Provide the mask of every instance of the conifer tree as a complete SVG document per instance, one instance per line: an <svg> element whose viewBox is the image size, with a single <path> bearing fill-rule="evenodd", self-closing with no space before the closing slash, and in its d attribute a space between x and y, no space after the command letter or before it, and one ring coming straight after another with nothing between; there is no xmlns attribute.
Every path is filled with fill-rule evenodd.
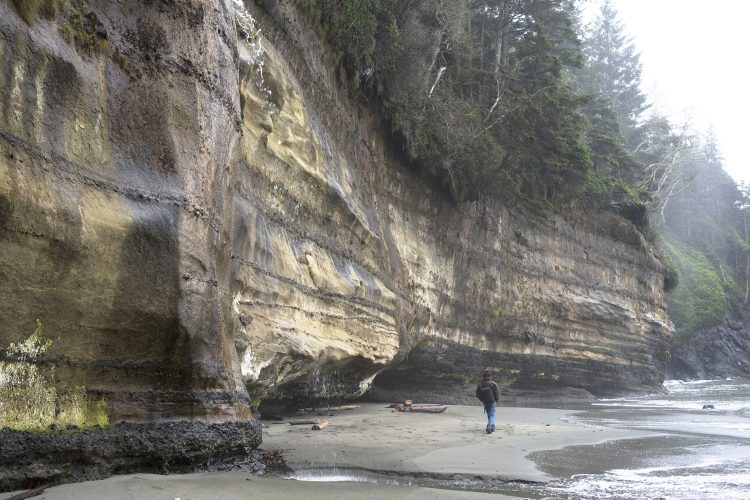
<svg viewBox="0 0 750 500"><path fill-rule="evenodd" d="M599 14L593 23L586 29L583 49L585 61L584 70L579 73L579 81L583 90L591 95L609 100L615 111L620 130L628 146L632 146L637 139L635 135L637 125L642 114L647 108L646 97L641 90L641 61L632 40L625 32L617 11L610 0L605 0L601 6Z"/></svg>

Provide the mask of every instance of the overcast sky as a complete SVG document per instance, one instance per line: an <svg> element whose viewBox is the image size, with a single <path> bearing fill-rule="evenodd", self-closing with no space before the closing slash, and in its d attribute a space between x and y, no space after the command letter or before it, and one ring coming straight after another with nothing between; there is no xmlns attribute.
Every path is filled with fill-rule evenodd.
<svg viewBox="0 0 750 500"><path fill-rule="evenodd" d="M704 133L712 123L725 159L725 169L737 180L750 181L750 162L745 151L750 144L747 131L750 114L750 57L750 0L613 0L621 18L640 51L643 65L643 88L651 97L657 111L682 124L689 117L695 129ZM596 0L590 2L597 10L600 3Z"/></svg>

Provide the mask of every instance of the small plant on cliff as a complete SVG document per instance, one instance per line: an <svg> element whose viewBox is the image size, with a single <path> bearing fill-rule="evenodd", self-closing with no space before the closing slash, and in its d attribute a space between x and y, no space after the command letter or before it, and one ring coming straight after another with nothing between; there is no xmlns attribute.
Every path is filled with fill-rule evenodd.
<svg viewBox="0 0 750 500"><path fill-rule="evenodd" d="M71 0L69 12L67 19L67 25L60 28L60 33L67 42L75 46L86 54L91 54L102 48L106 45L106 31L95 12L89 10L86 4L81 0Z"/></svg>
<svg viewBox="0 0 750 500"><path fill-rule="evenodd" d="M13 0L13 3L20 16L30 25L40 17L50 19L54 17L65 8L68 0Z"/></svg>
<svg viewBox="0 0 750 500"><path fill-rule="evenodd" d="M52 340L43 338L41 321L37 320L34 332L25 340L10 344L5 350L5 361L0 361L0 428L7 427L15 430L34 431L48 431L53 423L59 426L72 425L80 428L93 427L108 427L107 400L99 395L91 394L82 386L70 387L58 392L55 381L55 367L52 363Z"/></svg>

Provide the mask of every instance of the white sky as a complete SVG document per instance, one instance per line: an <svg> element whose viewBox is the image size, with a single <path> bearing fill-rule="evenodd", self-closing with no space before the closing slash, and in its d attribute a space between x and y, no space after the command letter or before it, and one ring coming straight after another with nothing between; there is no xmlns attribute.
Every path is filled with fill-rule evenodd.
<svg viewBox="0 0 750 500"><path fill-rule="evenodd" d="M750 142L747 132L750 116L750 0L613 0L626 30L632 37L640 52L643 66L643 89L650 97L655 109L678 125L690 119L694 129L704 133L712 123L725 159L725 169L738 181L750 181L750 161L746 149ZM593 1L588 5L598 11L599 1Z"/></svg>

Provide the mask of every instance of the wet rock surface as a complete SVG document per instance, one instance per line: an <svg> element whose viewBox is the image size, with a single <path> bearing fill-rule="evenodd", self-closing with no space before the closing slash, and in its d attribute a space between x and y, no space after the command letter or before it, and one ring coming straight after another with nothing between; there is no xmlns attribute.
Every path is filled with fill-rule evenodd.
<svg viewBox="0 0 750 500"><path fill-rule="evenodd" d="M704 380L731 377L750 378L750 333L745 322L738 320L727 320L721 325L698 334L686 343L675 346L672 350L668 374L670 378L687 380L692 379L700 379Z"/></svg>
<svg viewBox="0 0 750 500"><path fill-rule="evenodd" d="M92 2L60 2L56 15L23 20L14 6L20 2L0 2L0 219L0 373L4 398L0 405L0 425L24 429L48 422L79 420L86 423L132 421L103 430L21 433L5 430L0 438L1 488L22 487L32 482L88 480L127 470L174 470L244 455L260 442L260 427L254 423L233 340L230 283L231 187L235 146L241 134L234 15L228 3L201 0ZM12 356L10 345L27 345L37 319L42 325L39 345L46 346L44 356ZM66 415L72 407L82 415ZM76 397L80 404L66 404Z"/></svg>
<svg viewBox="0 0 750 500"><path fill-rule="evenodd" d="M256 450L260 443L260 424L256 421L213 424L195 421L155 423L121 423L106 429L79 430L73 429L57 430L41 433L0 430L0 491L10 491L34 487L43 484L56 484L101 479L117 474L133 472L171 473L210 470L242 469L261 473L265 467L262 453Z"/></svg>

